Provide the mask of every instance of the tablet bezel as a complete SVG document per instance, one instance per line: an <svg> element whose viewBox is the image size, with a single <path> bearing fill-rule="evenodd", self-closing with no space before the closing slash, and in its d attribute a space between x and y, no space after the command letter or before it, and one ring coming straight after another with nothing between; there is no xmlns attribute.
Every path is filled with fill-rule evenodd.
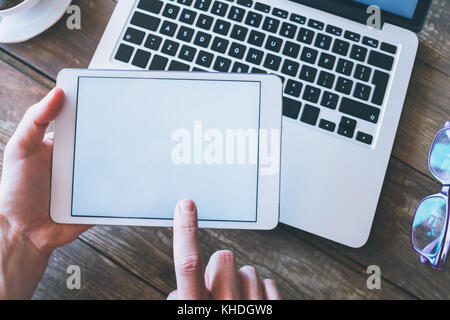
<svg viewBox="0 0 450 320"><path fill-rule="evenodd" d="M207 80L247 81L257 81L261 84L260 129L272 130L279 129L281 137L282 105L282 86L280 78L274 75L186 72L128 71L74 69L64 69L59 73L56 85L66 93L66 100L61 112L55 120L50 207L50 215L52 220L58 223L79 224L148 226L169 227L173 225L173 219L163 219L92 217L82 217L72 216L72 188L73 176L77 94L79 77L146 78L161 78ZM199 227L204 228L271 230L278 224L279 214L280 172L272 175L262 175L261 162L258 162L257 222L216 221L199 221ZM276 154L278 163L281 163L281 140L280 149ZM259 152L258 159L261 159L261 148L258 148Z"/></svg>

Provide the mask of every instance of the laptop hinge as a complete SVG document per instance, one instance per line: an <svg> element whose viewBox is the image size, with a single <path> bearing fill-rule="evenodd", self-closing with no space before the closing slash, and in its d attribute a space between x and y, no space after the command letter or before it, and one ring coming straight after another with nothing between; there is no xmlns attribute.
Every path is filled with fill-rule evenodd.
<svg viewBox="0 0 450 320"><path fill-rule="evenodd" d="M322 10L359 23L366 25L370 14L367 15L366 8L362 8L357 6L356 4L354 5L340 1L332 0L293 0L296 2L318 9ZM381 15L380 27L383 28L384 22L383 15Z"/></svg>

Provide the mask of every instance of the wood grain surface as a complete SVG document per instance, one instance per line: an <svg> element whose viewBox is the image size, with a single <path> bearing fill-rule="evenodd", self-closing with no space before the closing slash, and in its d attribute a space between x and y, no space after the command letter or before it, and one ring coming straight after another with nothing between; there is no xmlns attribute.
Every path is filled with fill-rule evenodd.
<svg viewBox="0 0 450 320"><path fill-rule="evenodd" d="M206 260L215 250L232 249L239 265L254 264L261 276L276 279L285 298L306 299L450 299L450 271L437 272L419 263L419 258L409 245L409 230L414 209L420 199L441 189L428 171L427 160L429 146L435 134L450 117L450 61L449 25L450 17L450 2L446 0L433 0L431 11L424 28L419 35L420 46L389 166L368 244L360 249L351 249L282 224L275 231L263 232L201 230L201 243ZM102 226L91 229L70 245L60 248L53 254L47 271L34 295L34 299L163 299L175 286L172 257L172 230L163 228L123 227ZM82 29L78 31L67 30L64 18L44 34L24 43L0 46L0 169L4 147L26 109L45 95L55 84L56 75L61 69L71 67L82 68L87 67L116 3L112 0L74 0L82 9ZM72 264L80 265L82 272L82 290L70 290L66 288L67 267ZM382 276L382 290L368 290L366 285L368 265L380 265Z"/></svg>

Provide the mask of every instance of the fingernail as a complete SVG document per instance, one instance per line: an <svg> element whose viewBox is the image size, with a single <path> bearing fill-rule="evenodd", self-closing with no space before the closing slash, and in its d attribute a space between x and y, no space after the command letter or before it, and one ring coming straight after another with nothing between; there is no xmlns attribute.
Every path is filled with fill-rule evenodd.
<svg viewBox="0 0 450 320"><path fill-rule="evenodd" d="M195 205L193 201L185 199L186 200L182 200L179 205L181 212L185 214L189 214L195 211Z"/></svg>

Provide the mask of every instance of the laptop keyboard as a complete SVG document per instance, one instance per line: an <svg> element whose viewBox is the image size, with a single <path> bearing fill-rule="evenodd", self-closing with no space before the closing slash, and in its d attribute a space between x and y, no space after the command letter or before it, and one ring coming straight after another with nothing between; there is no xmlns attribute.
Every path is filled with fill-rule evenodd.
<svg viewBox="0 0 450 320"><path fill-rule="evenodd" d="M113 59L144 69L153 70L233 72L242 73L273 73L283 78L283 115L303 125L367 146L374 146L380 119L381 111L397 50L396 46L330 24L251 0L179 0L175 1L139 0L131 15Z"/></svg>

